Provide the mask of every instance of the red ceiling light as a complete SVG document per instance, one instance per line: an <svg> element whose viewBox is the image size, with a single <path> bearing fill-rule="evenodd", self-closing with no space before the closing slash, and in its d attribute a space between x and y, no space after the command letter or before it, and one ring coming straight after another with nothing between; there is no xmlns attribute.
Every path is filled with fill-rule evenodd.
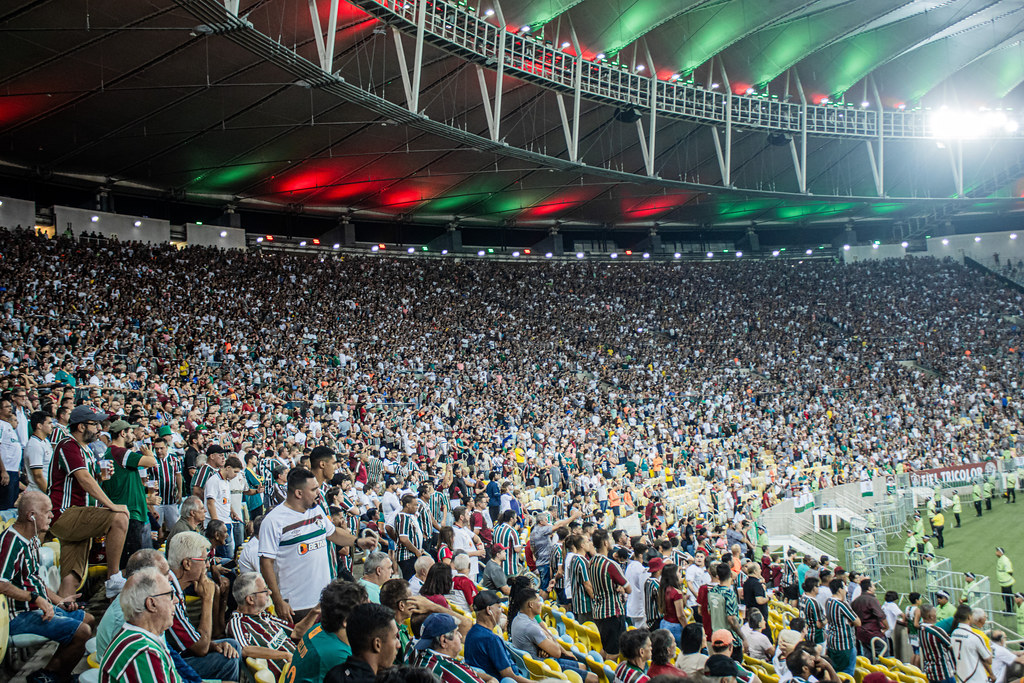
<svg viewBox="0 0 1024 683"><path fill-rule="evenodd" d="M524 249L523 252L524 254L529 255L531 254L531 250L529 249Z"/></svg>
<svg viewBox="0 0 1024 683"><path fill-rule="evenodd" d="M380 250L384 250L386 249L386 245L384 243L380 243L379 242L378 247Z"/></svg>
<svg viewBox="0 0 1024 683"><path fill-rule="evenodd" d="M271 235L266 235L266 241L274 241L274 237Z"/></svg>
<svg viewBox="0 0 1024 683"><path fill-rule="evenodd" d="M312 241L313 245L320 245L320 240L314 238Z"/></svg>
<svg viewBox="0 0 1024 683"><path fill-rule="evenodd" d="M628 256L632 255L633 252L630 250L626 250L625 253Z"/></svg>

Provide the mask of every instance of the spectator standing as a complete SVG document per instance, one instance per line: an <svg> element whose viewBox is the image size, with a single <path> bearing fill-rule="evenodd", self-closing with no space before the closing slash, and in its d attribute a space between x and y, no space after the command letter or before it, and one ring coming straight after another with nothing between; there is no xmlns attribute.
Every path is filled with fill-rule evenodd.
<svg viewBox="0 0 1024 683"><path fill-rule="evenodd" d="M410 580L416 573L416 564L418 559L425 554L424 547L425 538L417 512L419 505L418 499L411 494L406 494L401 498L402 508L396 515L394 521L394 529L397 539L397 548L396 557L403 579Z"/></svg>
<svg viewBox="0 0 1024 683"><path fill-rule="evenodd" d="M127 421L118 419L108 426L111 441L104 457L113 463L113 471L109 478L102 483L102 487L114 503L125 505L129 511L129 523L121 560L123 564L129 555L140 549L152 547L144 481L147 468L157 466L157 460L148 447L143 444L139 451L133 450L135 443L134 430Z"/></svg>
<svg viewBox="0 0 1024 683"><path fill-rule="evenodd" d="M825 611L827 615L828 623L826 638L828 655L837 671L841 671L853 676L856 663L856 648L855 629L861 627L861 620L846 602L846 588L844 582L840 579L833 579L829 587L832 595L827 601Z"/></svg>
<svg viewBox="0 0 1024 683"><path fill-rule="evenodd" d="M150 475L157 483L157 494L162 502L156 507L159 526L167 532L177 523L179 517L183 486L183 479L179 459L169 454L169 448L165 438L158 438L153 441L152 449L157 461ZM161 427L162 434L165 427Z"/></svg>
<svg viewBox="0 0 1024 683"><path fill-rule="evenodd" d="M920 649L923 669L930 683L953 683L955 670L950 634L936 625L937 615L935 608L930 605L926 605L921 608Z"/></svg>
<svg viewBox="0 0 1024 683"><path fill-rule="evenodd" d="M617 565L607 556L611 548L611 538L606 529L599 529L592 534L595 553L590 566L591 580L594 592L593 605L593 616L601 636L603 650L602 654L607 659L619 654L619 638L625 630L625 597L630 591L629 586Z"/></svg>
<svg viewBox="0 0 1024 683"><path fill-rule="evenodd" d="M3 468L0 472L0 511L13 508L19 492L19 479L22 466L23 446L18 438L17 429L17 419L14 413L13 403L9 395L0 396L0 464Z"/></svg>
<svg viewBox="0 0 1024 683"><path fill-rule="evenodd" d="M125 583L120 571L121 558L129 523L129 509L124 505L113 503L88 470L89 448L98 438L100 424L107 416L85 404L72 409L69 419L70 438L62 440L55 449L48 474L49 494L55 516L49 532L61 542L61 595L73 594L85 575L92 539L104 535L107 567L106 595L112 599ZM87 507L87 496L93 496L102 507Z"/></svg>
<svg viewBox="0 0 1024 683"><path fill-rule="evenodd" d="M217 471L207 478L204 487L203 493L206 506L206 524L215 519L221 521L227 526L228 532L227 543L219 550L218 555L225 558L234 559L235 540L233 530L234 523L241 522L240 518L232 508L231 501L231 483L239 474L242 468L242 463L237 457L231 456L224 461Z"/></svg>
<svg viewBox="0 0 1024 683"><path fill-rule="evenodd" d="M49 440L54 430L53 420L49 413L37 411L30 414L29 423L31 434L28 443L24 449L24 464L27 475L25 481L27 489L39 491L46 493L48 489L47 474L53 451L53 443Z"/></svg>
<svg viewBox="0 0 1024 683"><path fill-rule="evenodd" d="M860 581L861 593L853 602L851 606L862 624L856 628L856 637L860 648L860 652L873 661L883 653L886 641L885 633L887 626L887 617L876 597L876 588L870 578L865 578ZM874 652L871 651L874 643Z"/></svg>

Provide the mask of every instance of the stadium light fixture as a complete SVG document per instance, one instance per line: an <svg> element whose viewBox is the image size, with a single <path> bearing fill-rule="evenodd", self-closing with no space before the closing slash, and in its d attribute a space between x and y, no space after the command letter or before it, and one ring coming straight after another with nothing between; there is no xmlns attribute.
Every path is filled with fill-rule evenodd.
<svg viewBox="0 0 1024 683"><path fill-rule="evenodd" d="M426 252L430 251L429 250L428 246L424 245L422 246L421 247L421 251Z"/></svg>
<svg viewBox="0 0 1024 683"><path fill-rule="evenodd" d="M531 249L524 249L523 252L526 255L530 255L531 253Z"/></svg>
<svg viewBox="0 0 1024 683"><path fill-rule="evenodd" d="M478 256L481 257L485 256L486 254L487 253L483 250L479 250L477 253Z"/></svg>
<svg viewBox="0 0 1024 683"><path fill-rule="evenodd" d="M488 254L492 254L494 253L494 249L492 248L488 248L487 251Z"/></svg>
<svg viewBox="0 0 1024 683"><path fill-rule="evenodd" d="M646 69L645 65L641 64L640 64L636 66L636 71L641 72L642 72Z"/></svg>
<svg viewBox="0 0 1024 683"><path fill-rule="evenodd" d="M984 110L975 112L951 109L947 107L943 107L938 110L930 113L928 124L932 137L944 139L974 139L1004 133L1015 133L1019 127L1019 122L1008 117L1005 112L997 110Z"/></svg>
<svg viewBox="0 0 1024 683"><path fill-rule="evenodd" d="M553 254L552 252L546 252L545 254L545 258L552 258Z"/></svg>
<svg viewBox="0 0 1024 683"><path fill-rule="evenodd" d="M134 223L134 227L141 227L142 223L141 221L137 220Z"/></svg>
<svg viewBox="0 0 1024 683"><path fill-rule="evenodd" d="M980 236L976 236L974 239L974 240L976 243L981 241L981 237Z"/></svg>
<svg viewBox="0 0 1024 683"><path fill-rule="evenodd" d="M264 240L264 238L262 237L258 237L256 240L257 243L262 243Z"/></svg>
<svg viewBox="0 0 1024 683"><path fill-rule="evenodd" d="M515 251L511 253L514 258L518 258L520 256L520 252L518 251Z"/></svg>
<svg viewBox="0 0 1024 683"><path fill-rule="evenodd" d="M415 252L415 248L413 247L409 247L406 252L411 254Z"/></svg>
<svg viewBox="0 0 1024 683"><path fill-rule="evenodd" d="M909 245L909 243L905 241L904 241L900 243L903 248L907 248Z"/></svg>
<svg viewBox="0 0 1024 683"><path fill-rule="evenodd" d="M319 246L320 244L320 240L316 238L315 237L312 241L314 246Z"/></svg>
<svg viewBox="0 0 1024 683"><path fill-rule="evenodd" d="M225 230L223 230L219 233L221 238L223 238L227 237L227 231Z"/></svg>
<svg viewBox="0 0 1024 683"><path fill-rule="evenodd" d="M674 258L677 259L681 258L681 253L677 252L675 253L674 254Z"/></svg>
<svg viewBox="0 0 1024 683"><path fill-rule="evenodd" d="M736 251L734 255L738 258L742 257L743 253L742 251Z"/></svg>
<svg viewBox="0 0 1024 683"><path fill-rule="evenodd" d="M861 102L861 106L862 108L866 108L870 106L870 103L866 100Z"/></svg>
<svg viewBox="0 0 1024 683"><path fill-rule="evenodd" d="M493 16L495 13L494 9L489 8L483 12L485 17L489 17Z"/></svg>
<svg viewBox="0 0 1024 683"><path fill-rule="evenodd" d="M340 243L336 243L333 245L333 249L337 250L340 249Z"/></svg>
<svg viewBox="0 0 1024 683"><path fill-rule="evenodd" d="M599 53L595 56L595 60L600 61L602 61L606 59L606 55L602 52L603 53Z"/></svg>
<svg viewBox="0 0 1024 683"><path fill-rule="evenodd" d="M948 246L949 244L949 240L944 238L943 240L942 238L942 243L944 246Z"/></svg>
<svg viewBox="0 0 1024 683"><path fill-rule="evenodd" d="M304 240L299 243L300 248L301 247L305 247L307 244L308 243Z"/></svg>
<svg viewBox="0 0 1024 683"><path fill-rule="evenodd" d="M774 257L778 257L780 254L781 253L777 250L776 250L772 252L772 256Z"/></svg>
<svg viewBox="0 0 1024 683"><path fill-rule="evenodd" d="M843 246L843 250L845 251L849 251L851 247L850 246L849 244L844 244Z"/></svg>
<svg viewBox="0 0 1024 683"><path fill-rule="evenodd" d="M813 250L811 249L807 249L805 253L807 254L805 255L811 255L813 254Z"/></svg>
<svg viewBox="0 0 1024 683"><path fill-rule="evenodd" d="M377 252L379 251L379 247L378 245L374 245L372 246L371 247L371 252Z"/></svg>
<svg viewBox="0 0 1024 683"><path fill-rule="evenodd" d="M577 251L576 256L578 259L583 259L585 256L584 252L578 252Z"/></svg>
<svg viewBox="0 0 1024 683"><path fill-rule="evenodd" d="M267 241L274 241L274 237L271 235L267 235L266 238Z"/></svg>
<svg viewBox="0 0 1024 683"><path fill-rule="evenodd" d="M707 258L713 258L714 254L714 253L710 251L706 253Z"/></svg>
<svg viewBox="0 0 1024 683"><path fill-rule="evenodd" d="M879 248L879 244L876 242L877 243L873 243L872 246L873 249L877 249Z"/></svg>
<svg viewBox="0 0 1024 683"><path fill-rule="evenodd" d="M646 252L642 255L644 259L649 259L651 254Z"/></svg>
<svg viewBox="0 0 1024 683"><path fill-rule="evenodd" d="M720 86L720 84L716 82L713 82L710 87L711 87L712 90L715 90L719 88Z"/></svg>
<svg viewBox="0 0 1024 683"><path fill-rule="evenodd" d="M571 43L568 41L563 41L561 45L561 49L566 49L570 47Z"/></svg>
<svg viewBox="0 0 1024 683"><path fill-rule="evenodd" d="M612 259L616 259L618 258L618 254L617 252L613 252L610 254L610 258Z"/></svg>
<svg viewBox="0 0 1024 683"><path fill-rule="evenodd" d="M91 222L95 223L99 221L99 217L96 215L94 215L90 217Z"/></svg>
<svg viewBox="0 0 1024 683"><path fill-rule="evenodd" d="M531 26L530 25L526 25L522 27L521 26L520 32L524 34L528 34L531 30Z"/></svg>
<svg viewBox="0 0 1024 683"><path fill-rule="evenodd" d="M1017 235L1016 233L1012 233L1010 236L1011 241L1012 240L1016 240L1017 239Z"/></svg>
<svg viewBox="0 0 1024 683"><path fill-rule="evenodd" d="M448 250L447 249L443 249L441 253L442 255L446 255L448 254Z"/></svg>

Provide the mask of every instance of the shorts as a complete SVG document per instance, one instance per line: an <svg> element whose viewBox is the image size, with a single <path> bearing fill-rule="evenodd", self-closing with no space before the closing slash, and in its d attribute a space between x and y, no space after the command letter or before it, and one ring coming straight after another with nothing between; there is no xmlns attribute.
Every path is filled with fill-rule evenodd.
<svg viewBox="0 0 1024 683"><path fill-rule="evenodd" d="M113 521L115 513L109 509L100 507L72 507L63 512L50 528L50 534L60 540L61 553L60 574L62 579L70 574L74 574L80 579L85 576L92 539L106 535Z"/></svg>
<svg viewBox="0 0 1024 683"><path fill-rule="evenodd" d="M59 607L54 605L54 616L50 621L44 622L42 618L43 612L38 610L19 613L10 621L10 636L30 634L41 636L64 645L72 640L83 620L85 613L83 609L72 612L67 612Z"/></svg>
<svg viewBox="0 0 1024 683"><path fill-rule="evenodd" d="M625 619L620 616L610 618L594 620L600 634L603 649L606 654L614 656L619 654L619 639L626 629Z"/></svg>
<svg viewBox="0 0 1024 683"><path fill-rule="evenodd" d="M784 597L789 600L799 600L799 591L798 586L794 584L795 585L782 586L782 589Z"/></svg>

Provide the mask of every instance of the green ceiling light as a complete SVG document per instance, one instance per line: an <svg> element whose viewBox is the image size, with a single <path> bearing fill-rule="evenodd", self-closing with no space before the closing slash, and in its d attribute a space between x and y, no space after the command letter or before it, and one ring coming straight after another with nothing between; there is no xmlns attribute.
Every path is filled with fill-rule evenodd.
<svg viewBox="0 0 1024 683"><path fill-rule="evenodd" d="M421 248L422 251L425 252L429 251L428 246L424 245Z"/></svg>
<svg viewBox="0 0 1024 683"><path fill-rule="evenodd" d="M489 254L493 254L494 253L494 249L492 248L487 249L487 251Z"/></svg>

